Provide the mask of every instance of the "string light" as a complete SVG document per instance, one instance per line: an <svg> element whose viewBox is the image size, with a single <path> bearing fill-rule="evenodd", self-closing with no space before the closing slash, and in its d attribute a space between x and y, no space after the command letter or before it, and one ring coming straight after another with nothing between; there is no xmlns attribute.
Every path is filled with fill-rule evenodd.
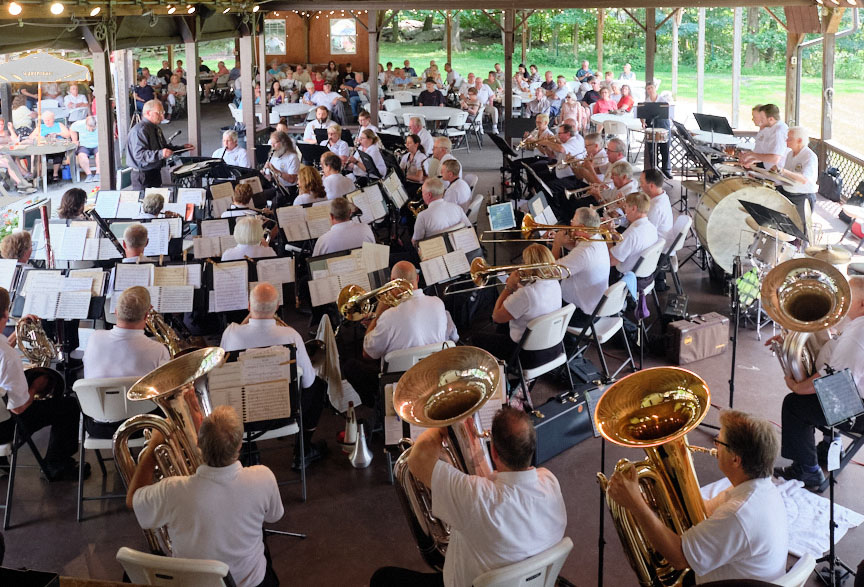
<svg viewBox="0 0 864 587"><path fill-rule="evenodd" d="M97 6L93 8L90 13L90 16L93 17L97 16L101 11L101 7Z"/></svg>
<svg viewBox="0 0 864 587"><path fill-rule="evenodd" d="M187 12L188 14L192 14L194 13L196 9L195 6L191 5L187 5Z"/></svg>
<svg viewBox="0 0 864 587"><path fill-rule="evenodd" d="M229 4L222 12L222 14L226 14L231 11L231 7Z"/></svg>
<svg viewBox="0 0 864 587"><path fill-rule="evenodd" d="M253 14L254 13L257 13L259 11L260 7L259 5L255 5L252 9Z"/></svg>
<svg viewBox="0 0 864 587"><path fill-rule="evenodd" d="M22 11L22 6L16 2L11 2L8 7L8 10L11 15L19 15Z"/></svg>
<svg viewBox="0 0 864 587"><path fill-rule="evenodd" d="M59 15L63 13L65 9L65 7L63 4L59 2L54 2L50 7L50 12L55 15Z"/></svg>
<svg viewBox="0 0 864 587"><path fill-rule="evenodd" d="M167 11L169 15L174 14L176 10L176 7L173 5L168 5L168 9Z"/></svg>

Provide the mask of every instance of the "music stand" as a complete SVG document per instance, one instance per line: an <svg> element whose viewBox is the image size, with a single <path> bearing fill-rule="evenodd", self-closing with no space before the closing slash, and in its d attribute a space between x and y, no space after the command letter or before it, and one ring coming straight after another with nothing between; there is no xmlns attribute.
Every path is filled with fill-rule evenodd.
<svg viewBox="0 0 864 587"><path fill-rule="evenodd" d="M298 142L297 146L301 154L301 162L306 165L313 166L317 166L320 160L321 155L329 151L327 147L316 144Z"/></svg>
<svg viewBox="0 0 864 587"><path fill-rule="evenodd" d="M404 138L399 135L382 132L378 133L378 137L381 141L385 149L391 152L401 148L405 149Z"/></svg>
<svg viewBox="0 0 864 587"><path fill-rule="evenodd" d="M348 145L352 145L354 141L354 139L351 133L351 131L346 128L343 128L342 131L341 136L341 140L345 141Z"/></svg>
<svg viewBox="0 0 864 587"><path fill-rule="evenodd" d="M672 121L674 125L674 130L681 144L690 158L703 168L703 186L707 186L708 181L715 181L720 179L721 175L714 165L696 145L691 133L686 128L683 124L677 121Z"/></svg>
<svg viewBox="0 0 864 587"><path fill-rule="evenodd" d="M382 178L374 161L371 156L364 152L357 149L356 153L366 169L367 178L371 179L374 176L377 180Z"/></svg>
<svg viewBox="0 0 864 587"><path fill-rule="evenodd" d="M525 133L533 131L536 127L535 118L509 118L505 125L505 135L508 139L517 138L521 139Z"/></svg>
<svg viewBox="0 0 864 587"><path fill-rule="evenodd" d="M836 372L828 366L828 376L819 377L813 381L814 388L833 440L835 427L864 413L864 405L849 369ZM836 525L834 515L835 508L834 487L836 483L834 471L840 468L839 457L841 446L836 446L834 440L829 450L828 467L829 475L828 479L830 508L829 535L830 546L828 555L819 558L816 562L828 562L827 567L817 570L817 576L829 587L841 586L849 575L855 573L835 553L835 529ZM836 453L836 460L832 458Z"/></svg>
<svg viewBox="0 0 864 587"><path fill-rule="evenodd" d="M726 117L699 113L694 113L694 117L700 129L701 130L718 134L733 135L734 132Z"/></svg>
<svg viewBox="0 0 864 587"><path fill-rule="evenodd" d="M316 143L320 144L322 142L328 139L327 129L317 128L313 130L315 137Z"/></svg>
<svg viewBox="0 0 864 587"><path fill-rule="evenodd" d="M757 203L744 200L738 200L745 209L761 227L772 228L793 236L802 240L808 239L804 234L787 215Z"/></svg>

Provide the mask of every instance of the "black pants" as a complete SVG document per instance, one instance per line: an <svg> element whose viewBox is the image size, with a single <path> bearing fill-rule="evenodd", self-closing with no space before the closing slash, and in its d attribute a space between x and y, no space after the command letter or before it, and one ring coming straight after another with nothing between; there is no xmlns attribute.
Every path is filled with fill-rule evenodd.
<svg viewBox="0 0 864 587"><path fill-rule="evenodd" d="M162 184L161 171L161 167L156 169L146 170L133 170L131 175L132 179L132 189L137 190L150 187L160 187Z"/></svg>
<svg viewBox="0 0 864 587"><path fill-rule="evenodd" d="M426 573L395 567L382 567L375 571L370 581L370 587L400 587L409 585L413 587L443 587L443 577L442 573Z"/></svg>
<svg viewBox="0 0 864 587"><path fill-rule="evenodd" d="M591 324L591 315L584 312L577 306L576 306L572 317L569 323L569 326L577 328L583 328Z"/></svg>
<svg viewBox="0 0 864 587"><path fill-rule="evenodd" d="M471 344L489 352L499 359L508 362L512 360L518 344L512 340L509 334L509 325L503 324L508 329L504 332L494 331L482 331L472 335ZM532 351L524 350L519 353L519 361L524 369L533 368L548 362L558 356L563 351L560 344L550 348Z"/></svg>
<svg viewBox="0 0 864 587"><path fill-rule="evenodd" d="M794 461L804 466L814 466L818 465L816 445L814 436L815 428L827 425L818 397L814 394L804 395L790 393L785 396L782 406L781 413L782 438L781 443L781 456Z"/></svg>
<svg viewBox="0 0 864 587"><path fill-rule="evenodd" d="M21 423L31 435L45 426L51 426L48 446L45 458L49 465L59 465L76 453L78 449L78 437L79 407L74 397L68 396L63 396L55 398L34 402L21 414L17 416ZM8 442L12 440L14 433L15 418L0 423L0 442Z"/></svg>
<svg viewBox="0 0 864 587"><path fill-rule="evenodd" d="M258 585L257 587L278 587L280 584L278 577L273 569L272 558L268 546L265 539L264 544L264 553L266 561L266 569L264 578Z"/></svg>
<svg viewBox="0 0 864 587"><path fill-rule="evenodd" d="M346 379L353 387L360 397L364 405L374 409L377 402L379 386L380 360L360 358L361 359L350 358L344 364L342 372Z"/></svg>
<svg viewBox="0 0 864 587"><path fill-rule="evenodd" d="M671 163L669 151L669 142L655 143L645 141L645 156L643 164L645 169L657 167L667 174L671 176ZM655 156L654 154L655 144L657 149L656 166L655 163Z"/></svg>

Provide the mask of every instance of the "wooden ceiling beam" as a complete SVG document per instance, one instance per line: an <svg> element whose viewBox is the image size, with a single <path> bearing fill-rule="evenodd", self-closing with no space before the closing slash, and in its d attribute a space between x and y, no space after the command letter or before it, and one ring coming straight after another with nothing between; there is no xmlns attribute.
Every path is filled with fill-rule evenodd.
<svg viewBox="0 0 864 587"><path fill-rule="evenodd" d="M757 0L621 0L613 4L608 0L538 0L469 0L438 0L435 4L435 10L459 9L466 10L538 10L555 9L626 8L631 9L648 7L669 9L676 8L704 7L709 8L719 7L776 6L816 6L815 0L772 0L768 2L761 2ZM267 12L299 10L309 11L350 10L418 10L428 9L428 5L415 0L390 1L386 0L274 0L266 5Z"/></svg>

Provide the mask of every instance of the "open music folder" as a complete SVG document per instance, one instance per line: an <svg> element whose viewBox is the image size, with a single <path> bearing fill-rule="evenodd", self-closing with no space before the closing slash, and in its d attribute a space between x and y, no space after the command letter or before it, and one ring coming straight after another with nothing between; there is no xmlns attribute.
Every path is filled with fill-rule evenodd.
<svg viewBox="0 0 864 587"><path fill-rule="evenodd" d="M365 243L362 248L309 258L308 262L312 279L309 283L311 302L314 307L335 302L341 289L348 285L358 285L367 291L381 285L388 280L389 254L389 246Z"/></svg>
<svg viewBox="0 0 864 587"><path fill-rule="evenodd" d="M296 384L299 377L298 371L292 362L296 352L291 345L285 345L240 351L232 362L234 352L230 353L228 361L210 372L208 380L209 392L213 406L230 405L241 416L244 423L286 418L291 417L291 386Z"/></svg>
<svg viewBox="0 0 864 587"><path fill-rule="evenodd" d="M386 217L388 211L386 202L379 184L375 183L361 188L346 195L346 198L361 211L361 222L368 224L378 221Z"/></svg>

